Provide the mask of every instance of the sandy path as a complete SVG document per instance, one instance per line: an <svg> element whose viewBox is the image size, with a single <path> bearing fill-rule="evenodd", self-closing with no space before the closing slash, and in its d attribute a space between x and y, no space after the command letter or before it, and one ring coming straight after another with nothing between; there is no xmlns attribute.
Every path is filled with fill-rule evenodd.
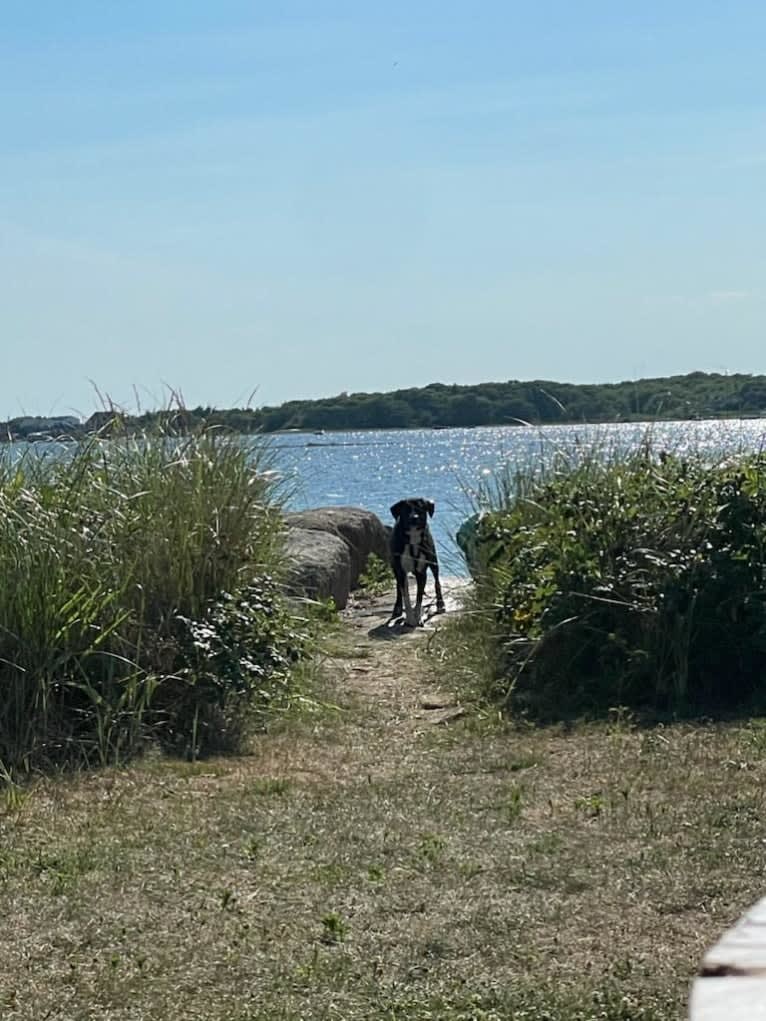
<svg viewBox="0 0 766 1021"><path fill-rule="evenodd" d="M377 597L355 597L342 615L345 627L347 657L332 662L344 676L340 687L355 696L369 711L362 716L370 723L374 722L385 727L391 740L413 736L413 732L462 715L452 693L441 689L435 684L433 666L427 669L423 661L433 637L445 621L460 609L467 582L460 578L445 578L442 583L447 613L437 614L433 595L427 595L424 605L424 627L411 629L400 620L390 621L393 594Z"/></svg>

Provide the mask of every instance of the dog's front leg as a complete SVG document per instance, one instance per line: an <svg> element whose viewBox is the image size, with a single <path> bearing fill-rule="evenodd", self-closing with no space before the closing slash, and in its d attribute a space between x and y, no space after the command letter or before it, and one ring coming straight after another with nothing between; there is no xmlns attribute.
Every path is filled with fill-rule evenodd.
<svg viewBox="0 0 766 1021"><path fill-rule="evenodd" d="M414 626L420 626L422 623L422 606L426 580L427 572L424 568L423 571L418 570L415 576L416 580L416 604L414 610L413 622L407 621Z"/></svg>
<svg viewBox="0 0 766 1021"><path fill-rule="evenodd" d="M414 609L412 605L409 582L409 576L405 573L403 583L403 590L405 613L405 619L407 624L412 627L418 626L419 622L419 615L418 611L420 603L420 599L418 599L418 607Z"/></svg>
<svg viewBox="0 0 766 1021"><path fill-rule="evenodd" d="M403 592L406 586L406 581L404 573L398 560L394 560L393 565L396 583L396 598L394 607L391 615L391 619L399 618L402 614L403 602Z"/></svg>

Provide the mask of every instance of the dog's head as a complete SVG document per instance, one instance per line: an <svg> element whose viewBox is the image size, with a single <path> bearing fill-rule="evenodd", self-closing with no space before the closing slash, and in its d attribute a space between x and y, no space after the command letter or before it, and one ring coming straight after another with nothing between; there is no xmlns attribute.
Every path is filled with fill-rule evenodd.
<svg viewBox="0 0 766 1021"><path fill-rule="evenodd" d="M435 509L435 505L433 501L422 498L407 498L399 501L390 508L392 516L400 523L405 530L413 529L424 530L427 525L428 518L433 516Z"/></svg>

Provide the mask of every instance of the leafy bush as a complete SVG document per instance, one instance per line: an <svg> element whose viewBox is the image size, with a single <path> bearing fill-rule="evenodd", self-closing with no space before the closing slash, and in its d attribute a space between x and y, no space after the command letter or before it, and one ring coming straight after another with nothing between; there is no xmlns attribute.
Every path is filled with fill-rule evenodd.
<svg viewBox="0 0 766 1021"><path fill-rule="evenodd" d="M267 447L206 429L181 437L160 433L92 439L45 456L30 447L19 461L8 446L0 459L0 709L0 759L7 768L26 769L64 760L86 761L116 759L137 749L148 728L176 734L185 728L180 719L169 721L179 682L177 668L192 669L180 654L184 636L180 619L205 622L223 593L233 593L234 604L241 607L252 595L249 585L277 567L280 523ZM212 719L205 701L220 693L208 683L191 684L188 672L184 677L184 719L198 707L197 718ZM280 613L278 596L269 582L248 624L251 635L261 626L255 618L273 621ZM275 631L275 649L284 649ZM263 643L272 624L264 624Z"/></svg>
<svg viewBox="0 0 766 1021"><path fill-rule="evenodd" d="M370 553L366 560L364 570L360 575L358 581L358 588L364 593L371 596L382 595L390 591L395 585L395 578L391 565L374 553Z"/></svg>
<svg viewBox="0 0 766 1021"><path fill-rule="evenodd" d="M516 496L500 502L475 523L480 605L491 609L494 621L495 674L488 688L492 697L548 718L573 713L601 713L620 705L659 712L712 711L743 706L761 698L766 672L765 562L766 534L766 454L753 454L711 465L694 456L654 455L647 445L636 453L606 461L594 456L524 481Z"/></svg>
<svg viewBox="0 0 766 1021"><path fill-rule="evenodd" d="M201 619L189 619L179 615L179 653L176 673L177 685L164 684L153 703L154 713L166 713L166 737L196 755L203 746L238 747L249 725L261 721L277 708L288 706L292 697L291 671L309 642L308 632L299 628L300 622L288 612L273 578L265 575L245 586L238 594L223 593L208 609Z"/></svg>

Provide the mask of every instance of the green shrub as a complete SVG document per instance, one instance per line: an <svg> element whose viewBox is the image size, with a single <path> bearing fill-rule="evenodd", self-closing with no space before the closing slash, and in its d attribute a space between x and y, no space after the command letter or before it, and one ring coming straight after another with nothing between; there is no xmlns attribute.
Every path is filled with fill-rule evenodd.
<svg viewBox="0 0 766 1021"><path fill-rule="evenodd" d="M382 595L390 591L395 585L395 579L391 565L374 553L370 553L367 558L363 572L359 575L358 588L364 593L370 595Z"/></svg>
<svg viewBox="0 0 766 1021"><path fill-rule="evenodd" d="M493 698L544 717L603 712L620 705L657 712L717 711L747 705L760 698L766 676L766 631L764 551L766 544L766 454L752 454L710 465L697 456L653 455L647 446L638 452L608 461L594 456L524 481L518 495L498 503L478 520L476 528L480 604L494 616L495 672L488 689Z"/></svg>
<svg viewBox="0 0 766 1021"><path fill-rule="evenodd" d="M289 706L292 694L291 670L308 645L309 634L299 627L300 622L288 612L273 578L265 575L245 586L237 595L225 593L211 605L202 618L193 620L178 615L179 653L174 685L168 680L157 693L152 706L155 715L165 714L165 738L175 744L181 744L194 755L213 746L225 749L238 747L249 726L267 718L274 710Z"/></svg>
<svg viewBox="0 0 766 1021"><path fill-rule="evenodd" d="M267 447L206 429L181 437L162 433L92 439L44 458L32 448L18 461L8 446L0 459L0 737L0 760L7 768L26 769L62 761L107 761L136 751L148 730L176 735L186 726L169 718L182 675L185 693L183 717L213 719L206 702L221 692L209 683L190 683L191 662L183 659L183 621L206 621L223 593L231 593L235 605L243 605L253 593L247 586L278 568L280 522ZM282 621L278 592L270 582L263 590L254 617ZM275 649L283 650L282 639L275 634ZM252 618L251 634L262 625ZM205 669L211 674L215 655ZM268 624L262 639L268 645Z"/></svg>

